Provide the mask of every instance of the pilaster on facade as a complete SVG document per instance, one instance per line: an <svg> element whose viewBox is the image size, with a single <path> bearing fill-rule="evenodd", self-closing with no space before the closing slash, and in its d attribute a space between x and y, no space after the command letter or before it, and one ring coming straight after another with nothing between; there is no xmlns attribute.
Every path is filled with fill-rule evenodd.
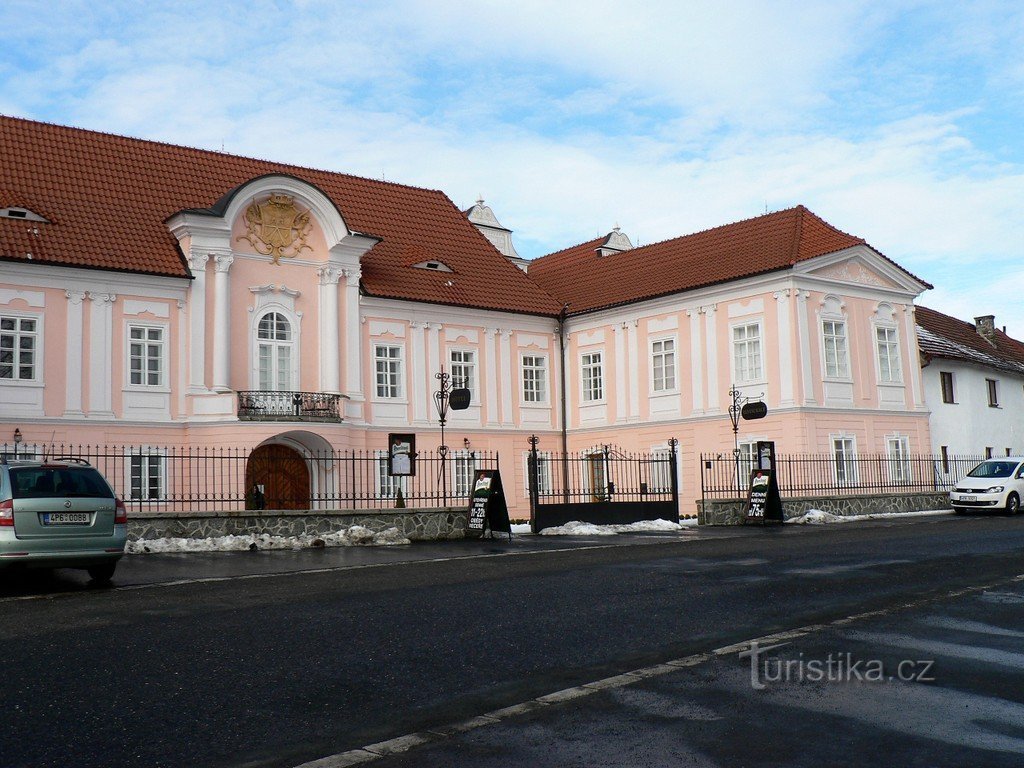
<svg viewBox="0 0 1024 768"><path fill-rule="evenodd" d="M191 394L201 394L207 392L205 380L206 340L206 318L207 300L206 293L208 253L191 252L188 258L188 265L193 277L189 289L189 350L190 354L189 365L189 386Z"/></svg>
<svg viewBox="0 0 1024 768"><path fill-rule="evenodd" d="M113 358L113 305L117 299L117 295L109 293L87 292L87 298L91 301L90 314L90 345L88 418L110 419L114 417L112 406L112 383L110 362Z"/></svg>
<svg viewBox="0 0 1024 768"><path fill-rule="evenodd" d="M707 407L706 412L711 413L717 413L720 407L718 346L717 333L717 303L701 307L704 314L706 335L706 354L708 378Z"/></svg>
<svg viewBox="0 0 1024 768"><path fill-rule="evenodd" d="M428 408L431 390L429 385L426 360L427 355L425 333L430 324L414 320L409 323L410 329L410 387L409 398L413 407L413 425L424 426L429 423Z"/></svg>
<svg viewBox="0 0 1024 768"><path fill-rule="evenodd" d="M361 271L357 269L343 269L345 302L345 346L346 352L345 389L350 401L345 405L351 409L348 414L362 418L362 403L365 399L363 388L362 362L363 356L362 331L360 315L359 290Z"/></svg>
<svg viewBox="0 0 1024 768"><path fill-rule="evenodd" d="M497 376L502 383L501 392L501 426L512 426L514 422L513 405L513 399L512 395L514 382L512 362L511 343L513 331L509 329L500 329L500 369L489 373L493 376Z"/></svg>
<svg viewBox="0 0 1024 768"><path fill-rule="evenodd" d="M702 338L702 324L703 308L699 308L685 310L689 320L690 342L690 365L692 396L692 416L698 416L703 415L705 411L703 362L704 358L702 354L703 343Z"/></svg>
<svg viewBox="0 0 1024 768"><path fill-rule="evenodd" d="M428 396L432 403L432 395L438 382L435 377L440 372L442 362L440 341L443 325L439 323L425 323L426 332L427 366L426 378Z"/></svg>
<svg viewBox="0 0 1024 768"><path fill-rule="evenodd" d="M343 271L330 265L318 268L320 308L319 316L320 324L320 388L323 392L335 394L340 393L340 321L338 300L339 296L339 284Z"/></svg>
<svg viewBox="0 0 1024 768"><path fill-rule="evenodd" d="M625 423L627 419L627 367L624 363L627 359L627 323L623 322L613 326L614 339L615 381L616 394L615 399L615 423Z"/></svg>
<svg viewBox="0 0 1024 768"><path fill-rule="evenodd" d="M913 404L914 410L926 410L923 393L921 365L917 362L921 359L916 330L915 311L913 304L900 305L903 316L903 335L907 341L904 365L910 380Z"/></svg>
<svg viewBox="0 0 1024 768"><path fill-rule="evenodd" d="M177 394L178 398L176 415L178 419L184 419L187 413L188 367L188 352L189 344L186 330L188 321L187 312L187 304L183 299L178 299L175 304L178 311L176 340L178 349Z"/></svg>
<svg viewBox="0 0 1024 768"><path fill-rule="evenodd" d="M212 387L215 392L225 393L230 391L230 355L231 347L229 271L235 259L231 254L218 254L213 257L215 271L214 282L214 327L212 335L214 340L213 371Z"/></svg>
<svg viewBox="0 0 1024 768"><path fill-rule="evenodd" d="M814 392L814 379L812 375L813 365L807 303L810 297L810 292L803 290L797 290L796 294L797 302L797 325L800 349L800 367L803 386L803 405L812 406L817 404Z"/></svg>
<svg viewBox="0 0 1024 768"><path fill-rule="evenodd" d="M626 322L626 336L627 356L629 363L629 368L633 375L627 377L629 392L628 397L629 409L626 420L635 423L640 421L640 389L639 385L640 355L637 333L639 321L634 319Z"/></svg>
<svg viewBox="0 0 1024 768"><path fill-rule="evenodd" d="M499 329L489 327L484 330L484 340L485 380L486 384L484 405L486 415L485 420L486 426L491 427L498 426L500 419L498 404L498 364L496 340Z"/></svg>
<svg viewBox="0 0 1024 768"><path fill-rule="evenodd" d="M779 379L780 391L779 407L791 407L795 404L794 395L791 314L790 303L791 289L784 289L773 293L773 297L776 301L778 332L778 360L780 375Z"/></svg>
<svg viewBox="0 0 1024 768"><path fill-rule="evenodd" d="M84 417L83 402L83 328L84 324L83 305L87 295L85 291L71 290L65 290L67 301L66 372L66 387L65 418L80 418Z"/></svg>

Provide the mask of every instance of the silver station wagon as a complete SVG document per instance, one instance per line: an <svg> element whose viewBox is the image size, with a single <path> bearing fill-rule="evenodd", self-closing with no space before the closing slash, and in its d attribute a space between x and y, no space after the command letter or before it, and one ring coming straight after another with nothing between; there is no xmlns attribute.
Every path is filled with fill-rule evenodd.
<svg viewBox="0 0 1024 768"><path fill-rule="evenodd" d="M114 574L118 560L123 556L127 537L127 517L124 505L101 474L84 460L63 458L46 461L0 461L0 568L18 565L33 568L69 567L86 569L93 580L107 583Z"/></svg>

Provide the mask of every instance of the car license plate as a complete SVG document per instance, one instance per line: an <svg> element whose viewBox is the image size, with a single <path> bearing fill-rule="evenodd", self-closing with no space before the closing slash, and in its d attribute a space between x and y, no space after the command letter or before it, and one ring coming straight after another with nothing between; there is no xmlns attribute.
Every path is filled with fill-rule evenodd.
<svg viewBox="0 0 1024 768"><path fill-rule="evenodd" d="M972 502L977 501L977 496L973 495L964 495L960 497L960 501L965 501Z"/></svg>
<svg viewBox="0 0 1024 768"><path fill-rule="evenodd" d="M43 515L43 521L44 525L89 524L90 520L90 513L84 512L62 512L60 513L48 513Z"/></svg>

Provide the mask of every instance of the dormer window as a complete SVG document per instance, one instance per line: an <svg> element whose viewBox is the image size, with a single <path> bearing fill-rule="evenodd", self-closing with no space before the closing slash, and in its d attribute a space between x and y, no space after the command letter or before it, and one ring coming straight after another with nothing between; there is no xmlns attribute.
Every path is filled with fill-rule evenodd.
<svg viewBox="0 0 1024 768"><path fill-rule="evenodd" d="M27 209L19 207L6 207L0 209L0 218L5 218L29 221L48 223L47 219Z"/></svg>
<svg viewBox="0 0 1024 768"><path fill-rule="evenodd" d="M441 261L426 261L411 265L415 268L441 272L453 272L455 271Z"/></svg>

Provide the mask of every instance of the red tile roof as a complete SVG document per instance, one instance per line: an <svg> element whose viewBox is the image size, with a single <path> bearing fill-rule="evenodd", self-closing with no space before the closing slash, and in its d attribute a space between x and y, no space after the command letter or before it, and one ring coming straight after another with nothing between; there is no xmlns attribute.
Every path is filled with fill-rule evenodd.
<svg viewBox="0 0 1024 768"><path fill-rule="evenodd" d="M556 298L569 304L570 314L639 301L792 267L796 263L866 243L863 239L836 229L802 206L781 211L603 257L595 251L605 240L600 238L533 260L529 269L530 276Z"/></svg>
<svg viewBox="0 0 1024 768"><path fill-rule="evenodd" d="M500 254L442 192L237 156L0 116L0 207L24 207L48 219L48 224L0 217L0 259L36 262L181 277L189 276L175 240L163 222L183 209L209 208L230 190L256 177L272 173L285 173L313 184L333 200L350 229L382 238L361 260L363 291L374 296L546 315L556 315L561 306ZM409 265L412 252L447 263L456 274L415 269Z"/></svg>
<svg viewBox="0 0 1024 768"><path fill-rule="evenodd" d="M978 333L975 325L923 306L917 306L915 313L920 351L927 357L958 360L1018 373L1024 373L1024 343L1010 337L1000 330L995 329L991 343Z"/></svg>

